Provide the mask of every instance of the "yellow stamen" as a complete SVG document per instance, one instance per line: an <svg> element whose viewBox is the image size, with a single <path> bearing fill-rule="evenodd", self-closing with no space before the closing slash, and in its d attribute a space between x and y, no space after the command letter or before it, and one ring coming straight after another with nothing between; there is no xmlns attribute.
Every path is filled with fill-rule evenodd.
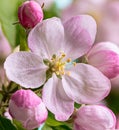
<svg viewBox="0 0 119 130"><path fill-rule="evenodd" d="M55 68L50 69L54 72L55 72Z"/></svg>
<svg viewBox="0 0 119 130"><path fill-rule="evenodd" d="M49 72L54 73L55 73L58 78L61 78L62 75L67 74L69 76L70 76L70 72L69 71L65 71L65 67L67 63L71 62L71 58L68 58L68 59L64 61L63 59L66 55L66 54L62 52L61 51L59 56L58 54L58 56L54 54L49 62ZM74 62L73 64L75 65L77 63Z"/></svg>
<svg viewBox="0 0 119 130"><path fill-rule="evenodd" d="M67 61L68 63L71 62L71 58L68 58Z"/></svg>
<svg viewBox="0 0 119 130"><path fill-rule="evenodd" d="M73 62L73 65L76 66L76 62Z"/></svg>
<svg viewBox="0 0 119 130"><path fill-rule="evenodd" d="M57 74L55 75L60 75L59 71L54 72Z"/></svg>
<svg viewBox="0 0 119 130"><path fill-rule="evenodd" d="M65 52L64 54L63 52L61 56L64 58L66 56Z"/></svg>

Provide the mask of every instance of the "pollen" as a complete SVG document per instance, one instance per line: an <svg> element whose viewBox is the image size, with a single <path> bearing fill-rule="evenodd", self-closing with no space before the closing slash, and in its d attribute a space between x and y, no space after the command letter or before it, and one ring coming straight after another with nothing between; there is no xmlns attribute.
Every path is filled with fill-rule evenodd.
<svg viewBox="0 0 119 130"><path fill-rule="evenodd" d="M71 62L71 58L68 58L67 61L68 63Z"/></svg>
<svg viewBox="0 0 119 130"><path fill-rule="evenodd" d="M47 72L50 72L51 74L55 73L58 78L60 78L64 75L66 74L66 75L70 76L70 72L65 70L66 64L70 62L71 62L71 58L66 59L65 56L66 58L66 54L64 52L60 52L60 54L59 55L53 54L51 60L48 60L49 66L49 68Z"/></svg>
<svg viewBox="0 0 119 130"><path fill-rule="evenodd" d="M64 53L63 52L61 56L64 57L67 55Z"/></svg>

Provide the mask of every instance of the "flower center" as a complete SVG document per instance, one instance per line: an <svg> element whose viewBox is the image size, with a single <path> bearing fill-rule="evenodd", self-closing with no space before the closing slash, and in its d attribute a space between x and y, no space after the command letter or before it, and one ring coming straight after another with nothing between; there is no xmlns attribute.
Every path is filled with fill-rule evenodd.
<svg viewBox="0 0 119 130"><path fill-rule="evenodd" d="M45 66L46 64L49 68L46 73L47 78L53 77L52 76L52 74L55 73L58 78L61 78L62 75L66 74L70 75L70 72L65 70L65 67L67 63L71 62L71 58L69 58L66 60L63 59L66 57L66 54L62 52L61 52L59 56L58 54L58 56L54 54L51 59L52 60L44 59Z"/></svg>

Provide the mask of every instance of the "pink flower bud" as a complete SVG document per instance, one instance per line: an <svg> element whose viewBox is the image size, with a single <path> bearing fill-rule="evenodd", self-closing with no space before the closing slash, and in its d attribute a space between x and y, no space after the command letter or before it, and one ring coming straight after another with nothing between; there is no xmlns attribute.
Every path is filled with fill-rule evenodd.
<svg viewBox="0 0 119 130"><path fill-rule="evenodd" d="M21 122L26 129L30 130L38 127L46 120L47 116L47 109L46 109L44 104L40 98L41 97L38 97L35 93L30 90L25 90L21 89L21 90L16 91L12 96L9 103L9 112L12 117L13 118Z"/></svg>
<svg viewBox="0 0 119 130"><path fill-rule="evenodd" d="M114 114L111 110L106 107L99 105L85 105L87 106L82 106L81 109L80 107L76 113L76 118L74 122L74 130L114 130L115 128L116 122L116 118Z"/></svg>
<svg viewBox="0 0 119 130"><path fill-rule="evenodd" d="M29 29L27 28L32 28L38 23L42 21L43 17L43 12L40 5L36 2L34 1L27 1L25 2L19 7L18 11L18 15L19 21L24 28Z"/></svg>
<svg viewBox="0 0 119 130"><path fill-rule="evenodd" d="M97 68L106 76L111 79L112 78L116 77L119 73L119 48L116 46L117 45L111 42L101 42L99 43L98 43L95 45L94 46L89 52L87 55L87 59L89 64L92 65Z"/></svg>

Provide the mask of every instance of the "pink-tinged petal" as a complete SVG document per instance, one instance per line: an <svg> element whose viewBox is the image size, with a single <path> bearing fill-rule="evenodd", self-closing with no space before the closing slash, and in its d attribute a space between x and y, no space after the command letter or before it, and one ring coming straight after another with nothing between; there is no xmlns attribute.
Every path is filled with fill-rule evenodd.
<svg viewBox="0 0 119 130"><path fill-rule="evenodd" d="M110 80L105 76L97 69L94 67L90 65L80 63L78 64L70 70L70 75L65 75L62 79L63 87L66 93L70 98L78 103L83 104L92 104L102 100L103 99L109 94L111 87Z"/></svg>
<svg viewBox="0 0 119 130"><path fill-rule="evenodd" d="M9 56L8 57L5 62L4 67L6 71L6 73L7 75L10 80L15 82L26 88L36 88L40 86L45 82L46 78L46 77L45 73L47 68L46 67L43 63L42 59L39 56L29 52L18 52L14 53Z"/></svg>
<svg viewBox="0 0 119 130"><path fill-rule="evenodd" d="M4 114L5 118L10 119L8 120L12 120L12 118L8 110L8 108Z"/></svg>
<svg viewBox="0 0 119 130"><path fill-rule="evenodd" d="M72 130L85 130L85 129L81 127L83 126L81 126L75 122L73 127L74 129Z"/></svg>
<svg viewBox="0 0 119 130"><path fill-rule="evenodd" d="M111 110L106 107L98 105L86 105L88 106L84 106L80 108L79 109L76 114L76 118L74 124L75 125L76 123L76 127L74 127L75 129L73 130L114 130L116 122L116 118L114 114ZM79 124L79 129L77 129L78 127ZM83 129L80 129L81 128Z"/></svg>
<svg viewBox="0 0 119 130"><path fill-rule="evenodd" d="M109 42L100 42L96 44L95 44L88 53L87 56L90 55L91 56L92 55L96 55L94 54L101 50L109 50L114 52L118 54L119 54L119 47L115 44L117 43Z"/></svg>
<svg viewBox="0 0 119 130"><path fill-rule="evenodd" d="M89 64L94 66L100 70L103 74L109 78L113 78L117 76L119 73L119 54L116 54L115 52L108 50L101 50L99 51L98 51L94 53L93 53L86 58L88 58L88 62Z"/></svg>
<svg viewBox="0 0 119 130"><path fill-rule="evenodd" d="M71 58L75 59L85 54L91 47L94 42L96 33L96 23L94 19L90 16L86 15L81 15L73 17L64 23L65 37L66 42L64 46L65 46L66 50L66 54L70 54Z"/></svg>
<svg viewBox="0 0 119 130"><path fill-rule="evenodd" d="M43 101L48 109L53 113L55 114L55 118L60 121L63 121L68 120L68 119L71 115L73 112L74 108L74 104L73 100L70 99L66 94L63 88L62 84L62 80L58 78L54 75L53 76L53 77L49 79L46 83L43 88Z"/></svg>
<svg viewBox="0 0 119 130"><path fill-rule="evenodd" d="M53 54L57 54L57 52L61 50L62 52L62 47L64 43L63 44L64 40L64 29L62 24L60 20L61 19L55 18L51 18L46 20L45 20L41 23L40 23L33 29L31 31L28 37L28 43L29 47L33 53L34 52L36 54L40 55L44 58L51 58Z"/></svg>

